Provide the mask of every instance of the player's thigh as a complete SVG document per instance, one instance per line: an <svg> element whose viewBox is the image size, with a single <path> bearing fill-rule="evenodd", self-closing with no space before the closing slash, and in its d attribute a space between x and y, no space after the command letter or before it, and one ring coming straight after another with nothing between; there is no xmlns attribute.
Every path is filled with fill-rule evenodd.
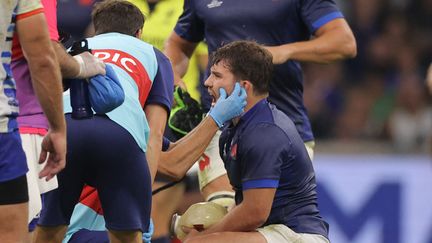
<svg viewBox="0 0 432 243"><path fill-rule="evenodd" d="M39 172L46 166L46 162L39 164L39 158L41 151L41 146L44 136L37 134L21 134L22 144L24 151L26 155L29 170L28 174L32 173L34 176L34 186L38 187L37 191L41 194L57 188L58 184L57 182L57 178L55 177L48 181L45 180L45 178L39 179L38 176ZM29 176L27 176L27 177L29 181Z"/></svg>
<svg viewBox="0 0 432 243"><path fill-rule="evenodd" d="M24 238L27 233L28 203L26 201L25 203L21 203L4 205L0 205L0 242L20 242Z"/></svg>
<svg viewBox="0 0 432 243"><path fill-rule="evenodd" d="M124 230L139 230L143 232L147 231L149 224L152 198L151 195L151 178L145 154L137 144L135 140L126 130L115 123L101 120L100 125L105 131L109 130L111 132L102 136L94 137L94 143L101 145L95 150L98 150L105 146L104 152L95 154L93 163L95 167L95 174L86 177L86 181L97 188L106 221L106 227L111 230L121 231Z"/></svg>
<svg viewBox="0 0 432 243"><path fill-rule="evenodd" d="M0 133L0 242L18 242L22 240L27 231L28 209L28 189L26 175L25 175L28 169L24 152L21 145L21 139L18 132L16 131L9 133Z"/></svg>
<svg viewBox="0 0 432 243"><path fill-rule="evenodd" d="M263 236L263 235L257 232L222 232L218 233L214 233L202 236L195 237L187 240L183 243L200 243L204 242L209 243L221 243L219 242L228 243L236 243L240 242L257 243L266 243L266 239Z"/></svg>
<svg viewBox="0 0 432 243"><path fill-rule="evenodd" d="M18 242L22 240L27 231L28 207L28 200L26 176L24 175L19 177L8 181L0 182L0 242Z"/></svg>
<svg viewBox="0 0 432 243"><path fill-rule="evenodd" d="M321 235L317 234L305 234L301 233L302 239L301 237L302 241L300 242L309 243L329 243L330 241L328 239Z"/></svg>
<svg viewBox="0 0 432 243"><path fill-rule="evenodd" d="M20 135L19 135L18 131L7 133L0 133L0 182L4 182L13 180L26 174L28 170L25 154L22 148ZM0 195L0 201L3 196L4 195Z"/></svg>
<svg viewBox="0 0 432 243"><path fill-rule="evenodd" d="M71 130L70 124L68 124L68 136L66 161L67 165L61 172L57 174L58 188L43 194L43 199L44 206L42 209L38 224L44 226L53 226L68 225L74 208L78 200L85 182L84 179L84 174L89 172L87 165L89 161L87 152L81 149L82 142L78 139L75 136Z"/></svg>
<svg viewBox="0 0 432 243"><path fill-rule="evenodd" d="M29 194L29 221L33 220L39 213L42 207L41 194L54 189L58 187L57 178L56 176L50 180L46 182L45 178L40 179L38 175L41 170L46 163L39 164L39 157L41 150L41 144L44 136L37 134L21 134L22 144L23 149L26 155L27 163L29 170L27 174L27 182Z"/></svg>
<svg viewBox="0 0 432 243"><path fill-rule="evenodd" d="M72 235L71 239L67 242L70 243L109 243L108 231L94 231L85 229L81 229Z"/></svg>

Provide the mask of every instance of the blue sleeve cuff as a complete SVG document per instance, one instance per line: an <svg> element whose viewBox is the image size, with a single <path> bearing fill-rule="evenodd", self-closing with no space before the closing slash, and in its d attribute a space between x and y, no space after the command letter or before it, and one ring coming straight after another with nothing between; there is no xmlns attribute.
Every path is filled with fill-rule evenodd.
<svg viewBox="0 0 432 243"><path fill-rule="evenodd" d="M250 180L242 183L243 190L258 188L277 188L279 184L279 180L267 179L262 179L258 180Z"/></svg>
<svg viewBox="0 0 432 243"><path fill-rule="evenodd" d="M168 150L171 142L170 141L169 139L164 136L163 138L162 145L162 151L164 151L164 152Z"/></svg>
<svg viewBox="0 0 432 243"><path fill-rule="evenodd" d="M321 27L332 20L339 18L344 18L343 14L341 12L337 11L338 12L333 12L326 15L322 17L317 20L312 24L313 29L313 33L314 32Z"/></svg>

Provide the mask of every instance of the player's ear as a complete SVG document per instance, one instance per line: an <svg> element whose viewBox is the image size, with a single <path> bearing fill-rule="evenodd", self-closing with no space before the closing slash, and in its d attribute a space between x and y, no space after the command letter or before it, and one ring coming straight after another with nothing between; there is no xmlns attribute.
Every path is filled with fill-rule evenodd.
<svg viewBox="0 0 432 243"><path fill-rule="evenodd" d="M247 80L240 80L239 82L241 87L245 88L246 91L252 90L253 87L251 82Z"/></svg>
<svg viewBox="0 0 432 243"><path fill-rule="evenodd" d="M140 29L136 31L135 36L135 37L140 39L142 34L142 29Z"/></svg>

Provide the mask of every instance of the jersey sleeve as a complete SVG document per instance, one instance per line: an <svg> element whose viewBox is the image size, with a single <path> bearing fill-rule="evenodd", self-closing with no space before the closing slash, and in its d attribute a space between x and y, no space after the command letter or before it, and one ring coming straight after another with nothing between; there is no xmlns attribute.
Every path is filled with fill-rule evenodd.
<svg viewBox="0 0 432 243"><path fill-rule="evenodd" d="M323 26L327 23L335 19L340 18L345 18L333 0L302 0L301 3L301 14L303 21L307 26L311 34L312 34L318 29Z"/></svg>
<svg viewBox="0 0 432 243"><path fill-rule="evenodd" d="M168 151L168 150L170 146L171 142L168 138L164 136L162 142L162 151Z"/></svg>
<svg viewBox="0 0 432 243"><path fill-rule="evenodd" d="M56 1L50 0L42 0L42 2L44 9L46 19L51 40L57 41L59 40L59 36L57 26L57 16L56 5Z"/></svg>
<svg viewBox="0 0 432 243"><path fill-rule="evenodd" d="M241 144L238 144L239 151L236 155L240 155L240 162L242 166L241 173L243 190L246 190L256 188L278 188L281 171L281 167L283 159L289 151L286 149L291 143L285 133L279 128L272 124L262 123L257 125L252 129L247 129L252 132L245 133L242 135Z"/></svg>
<svg viewBox="0 0 432 243"><path fill-rule="evenodd" d="M38 13L42 13L43 11L42 5L40 1L38 0L20 0L18 1L17 16L17 20L25 18L33 15Z"/></svg>
<svg viewBox="0 0 432 243"><path fill-rule="evenodd" d="M189 41L194 42L201 42L204 38L204 24L200 18L198 17L194 7L194 0L184 0L184 7L183 12L180 16L174 29L175 32L181 37Z"/></svg>
<svg viewBox="0 0 432 243"><path fill-rule="evenodd" d="M150 91L149 95L145 104L158 104L164 107L167 111L169 113L172 105L174 88L174 77L172 67L170 62L168 58L158 50L155 48L153 48L155 52L158 65L157 73L153 81L152 87Z"/></svg>
<svg viewBox="0 0 432 243"><path fill-rule="evenodd" d="M42 5L39 0L19 0L18 3L18 7L16 10L16 15L17 13L16 20L18 21L34 15L43 13L44 9ZM17 31L15 31L13 36L12 47L12 60L16 60L23 57L23 53L19 40Z"/></svg>

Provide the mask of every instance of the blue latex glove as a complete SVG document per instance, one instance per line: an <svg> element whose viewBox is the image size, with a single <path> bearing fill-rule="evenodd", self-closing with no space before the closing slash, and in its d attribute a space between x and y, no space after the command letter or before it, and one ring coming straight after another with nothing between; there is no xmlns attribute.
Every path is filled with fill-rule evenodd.
<svg viewBox="0 0 432 243"><path fill-rule="evenodd" d="M150 219L150 223L149 227L148 232L143 233L143 242L147 243L151 243L151 239L154 232L154 225L152 219Z"/></svg>
<svg viewBox="0 0 432 243"><path fill-rule="evenodd" d="M106 75L97 75L89 79L89 96L91 105L93 109L96 113L108 113L122 104L125 98L125 94L118 78L113 68L108 64L104 67L106 67Z"/></svg>
<svg viewBox="0 0 432 243"><path fill-rule="evenodd" d="M244 88L240 87L240 83L236 82L234 89L231 95L227 97L226 91L222 88L219 89L220 96L215 104L210 111L209 114L214 120L217 124L219 128L222 128L224 123L242 114L246 105L246 100L247 96Z"/></svg>

